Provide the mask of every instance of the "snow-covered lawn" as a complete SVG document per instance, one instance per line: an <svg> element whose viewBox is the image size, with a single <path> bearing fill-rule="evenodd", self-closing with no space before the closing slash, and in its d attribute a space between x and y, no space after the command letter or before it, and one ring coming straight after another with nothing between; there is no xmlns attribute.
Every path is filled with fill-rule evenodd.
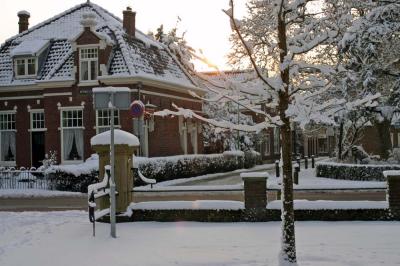
<svg viewBox="0 0 400 266"><path fill-rule="evenodd" d="M280 239L280 223L275 222L265 223L196 223L190 222L162 223L153 222L117 224L118 239L109 238L109 225L97 223L96 238L91 237L91 225L87 220L87 213L75 211L63 212L37 213L33 212L19 213L0 213L0 265L9 266L29 265L34 266L68 266L75 265L80 266L103 265L122 266L171 265L186 266L199 265L216 266L227 265L231 266L242 265L250 266L259 265L276 265ZM391 266L400 265L400 254L398 250L400 243L400 222L296 222L297 235L298 257L301 266L369 266L382 265Z"/></svg>

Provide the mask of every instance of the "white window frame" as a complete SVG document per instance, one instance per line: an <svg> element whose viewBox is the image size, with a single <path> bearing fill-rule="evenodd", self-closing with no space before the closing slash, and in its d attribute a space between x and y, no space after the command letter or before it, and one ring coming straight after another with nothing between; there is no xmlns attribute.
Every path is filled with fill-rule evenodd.
<svg viewBox="0 0 400 266"><path fill-rule="evenodd" d="M76 164L83 163L84 161L84 128L84 106L75 106L71 107L59 107L60 113L60 129L59 127L60 132L61 140L60 138L61 150L61 163L64 164ZM64 132L63 131L67 129L82 129L83 139L82 159L80 160L65 160L64 157L64 142L63 144L64 136L63 137ZM81 111L82 113L82 126L72 127L64 127L63 122L63 112L65 111Z"/></svg>
<svg viewBox="0 0 400 266"><path fill-rule="evenodd" d="M79 49L79 81L82 83L89 83L95 81L97 81L99 74L99 46L80 46ZM82 58L82 51L86 50L90 50L88 49L96 49L97 51L97 57L95 58ZM82 79L82 63L84 62L88 62L88 79ZM95 79L91 79L92 74L91 71L91 62L96 62L96 71L97 71Z"/></svg>
<svg viewBox="0 0 400 266"><path fill-rule="evenodd" d="M46 122L45 116L44 109L36 109L34 110L30 110L30 130L28 131L32 132L36 132L47 131L47 128L45 126L45 120ZM34 127L34 116L35 114L39 114L42 113L43 115L43 127L38 128Z"/></svg>
<svg viewBox="0 0 400 266"><path fill-rule="evenodd" d="M100 129L110 128L110 124L108 125L99 125L99 118L100 120L99 112L110 111L109 109L103 109L101 110L96 110L96 124L95 128L96 130L96 134L102 133L100 131ZM115 118L116 118L118 123L116 123L114 124L115 128L121 128L120 122L121 124L120 115L120 110L118 110L118 109L114 111L116 111L116 116L114 113ZM110 115L108 118L109 124L110 122ZM106 118L104 115L103 118ZM111 113L108 114L111 115Z"/></svg>
<svg viewBox="0 0 400 266"><path fill-rule="evenodd" d="M270 156L271 154L271 140L270 138L271 136L269 132L265 134L264 149L264 155L266 156Z"/></svg>
<svg viewBox="0 0 400 266"><path fill-rule="evenodd" d="M14 69L15 77L18 78L32 78L37 76L38 68L38 58L36 57L20 57L14 59ZM28 60L29 60L31 59L35 60L35 73L29 75L28 72ZM24 60L25 69L24 73L26 73L23 75L19 75L18 72L18 66L17 61L19 60Z"/></svg>
<svg viewBox="0 0 400 266"><path fill-rule="evenodd" d="M14 129L1 129L0 127L0 135L2 131L3 132L17 132L16 127L16 112L15 110L11 110L9 111L0 111L0 116L3 115L10 115L8 114L14 115ZM14 161L2 161L1 158L2 157L1 150L0 151L0 164L1 166L14 167L16 166L16 161L17 149L15 152L14 157ZM2 144L1 141L1 135L0 137L0 148ZM15 144L16 146L16 143Z"/></svg>

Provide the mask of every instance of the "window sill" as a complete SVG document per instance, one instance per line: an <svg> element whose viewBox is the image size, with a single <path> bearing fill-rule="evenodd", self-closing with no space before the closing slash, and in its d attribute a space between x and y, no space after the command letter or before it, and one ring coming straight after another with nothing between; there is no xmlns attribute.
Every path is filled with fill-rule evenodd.
<svg viewBox="0 0 400 266"><path fill-rule="evenodd" d="M84 162L84 160L62 160L62 163L60 164L65 165L69 165L80 164Z"/></svg>
<svg viewBox="0 0 400 266"><path fill-rule="evenodd" d="M16 75L15 78L15 79L19 80L20 79L36 79L37 77L36 73L35 75L28 75L20 76Z"/></svg>
<svg viewBox="0 0 400 266"><path fill-rule="evenodd" d="M94 86L98 86L99 84L98 80L95 80L91 81L80 81L77 86L80 87Z"/></svg>
<svg viewBox="0 0 400 266"><path fill-rule="evenodd" d="M43 128L39 129L28 129L28 132L43 132L47 131L47 128Z"/></svg>
<svg viewBox="0 0 400 266"><path fill-rule="evenodd" d="M0 161L0 166L5 167L16 167L16 162L14 161Z"/></svg>

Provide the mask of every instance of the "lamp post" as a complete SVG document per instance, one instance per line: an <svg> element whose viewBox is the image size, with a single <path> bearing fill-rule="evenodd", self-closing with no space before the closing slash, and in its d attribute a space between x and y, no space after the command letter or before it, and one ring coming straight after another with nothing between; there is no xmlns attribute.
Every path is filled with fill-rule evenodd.
<svg viewBox="0 0 400 266"><path fill-rule="evenodd" d="M97 88L93 88L93 98L94 108L97 110L105 109L110 111L110 164L111 168L110 189L110 213L111 237L116 238L116 219L115 178L115 161L114 128L114 112L116 109L120 109L124 110L129 109L130 103L130 89L125 87L116 88L112 87L99 87Z"/></svg>

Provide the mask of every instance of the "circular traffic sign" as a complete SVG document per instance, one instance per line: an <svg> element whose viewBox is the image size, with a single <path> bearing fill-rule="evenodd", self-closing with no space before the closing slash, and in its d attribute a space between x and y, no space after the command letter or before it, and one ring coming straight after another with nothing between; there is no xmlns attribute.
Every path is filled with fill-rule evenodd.
<svg viewBox="0 0 400 266"><path fill-rule="evenodd" d="M133 101L130 107L130 112L133 117L138 117L142 116L145 110L145 105L140 100L137 100Z"/></svg>

